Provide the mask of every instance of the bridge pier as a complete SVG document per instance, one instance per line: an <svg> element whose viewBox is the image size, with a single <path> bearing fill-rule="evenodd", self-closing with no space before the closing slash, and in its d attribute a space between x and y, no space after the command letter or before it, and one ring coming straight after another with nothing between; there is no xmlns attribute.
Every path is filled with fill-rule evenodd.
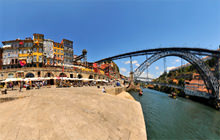
<svg viewBox="0 0 220 140"><path fill-rule="evenodd" d="M140 85L135 85L134 80L134 73L132 72L130 72L130 82L128 87L127 87L126 91L140 91L141 90Z"/></svg>

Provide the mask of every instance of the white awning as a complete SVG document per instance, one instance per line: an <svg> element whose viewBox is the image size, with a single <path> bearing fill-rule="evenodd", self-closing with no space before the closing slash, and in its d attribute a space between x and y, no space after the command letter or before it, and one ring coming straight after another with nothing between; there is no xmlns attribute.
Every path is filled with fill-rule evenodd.
<svg viewBox="0 0 220 140"><path fill-rule="evenodd" d="M48 80L53 79L53 77L45 77L42 79Z"/></svg>
<svg viewBox="0 0 220 140"><path fill-rule="evenodd" d="M0 82L2 83L7 82L20 81L24 81L24 79L20 78L8 78Z"/></svg>
<svg viewBox="0 0 220 140"><path fill-rule="evenodd" d="M28 81L41 81L45 79L42 77L38 77L36 78L26 78L23 80Z"/></svg>
<svg viewBox="0 0 220 140"><path fill-rule="evenodd" d="M10 45L5 45L1 48L9 48L13 46Z"/></svg>
<svg viewBox="0 0 220 140"><path fill-rule="evenodd" d="M102 79L98 79L94 81L101 82L109 82L106 80Z"/></svg>
<svg viewBox="0 0 220 140"><path fill-rule="evenodd" d="M93 81L94 79L82 78L81 79L81 80L86 81Z"/></svg>

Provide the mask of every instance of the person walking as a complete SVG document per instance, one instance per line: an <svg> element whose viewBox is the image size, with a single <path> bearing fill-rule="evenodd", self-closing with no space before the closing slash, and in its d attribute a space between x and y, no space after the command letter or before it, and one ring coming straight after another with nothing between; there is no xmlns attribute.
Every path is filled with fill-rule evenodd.
<svg viewBox="0 0 220 140"><path fill-rule="evenodd" d="M106 93L105 87L103 87L102 90L103 93Z"/></svg>
<svg viewBox="0 0 220 140"><path fill-rule="evenodd" d="M22 90L23 85L22 82L19 82L19 88L20 88L19 92L23 91Z"/></svg>
<svg viewBox="0 0 220 140"><path fill-rule="evenodd" d="M12 81L11 83L11 87L13 91L13 89L14 85Z"/></svg>

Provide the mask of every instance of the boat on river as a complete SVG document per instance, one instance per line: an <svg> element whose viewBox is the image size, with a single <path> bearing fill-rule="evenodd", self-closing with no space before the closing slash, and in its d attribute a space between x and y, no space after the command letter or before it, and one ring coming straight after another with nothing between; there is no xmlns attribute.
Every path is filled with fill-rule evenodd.
<svg viewBox="0 0 220 140"><path fill-rule="evenodd" d="M139 92L139 96L142 96L143 94L144 93L140 90Z"/></svg>
<svg viewBox="0 0 220 140"><path fill-rule="evenodd" d="M172 93L168 95L170 97L174 99L176 99L176 94L177 93L173 92Z"/></svg>

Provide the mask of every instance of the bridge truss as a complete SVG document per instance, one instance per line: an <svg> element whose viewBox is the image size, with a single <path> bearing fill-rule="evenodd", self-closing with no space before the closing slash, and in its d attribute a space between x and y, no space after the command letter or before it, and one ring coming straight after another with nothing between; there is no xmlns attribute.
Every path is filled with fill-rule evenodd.
<svg viewBox="0 0 220 140"><path fill-rule="evenodd" d="M109 60L114 60L131 57L145 55L151 55L135 70L134 75L134 79L138 79L138 78L151 64L160 59L169 56L176 56L186 60L187 61L193 65L201 76L208 90L212 96L219 100L219 79L220 81L219 75L220 77L219 70L219 64L220 52L218 51L200 48L174 47L170 48L161 48L144 50L127 53L121 54L103 59L96 62L99 63ZM216 78L214 74L210 69L203 61L200 57L201 56L205 56L216 57L218 61L218 62L216 67L218 72L217 76Z"/></svg>

